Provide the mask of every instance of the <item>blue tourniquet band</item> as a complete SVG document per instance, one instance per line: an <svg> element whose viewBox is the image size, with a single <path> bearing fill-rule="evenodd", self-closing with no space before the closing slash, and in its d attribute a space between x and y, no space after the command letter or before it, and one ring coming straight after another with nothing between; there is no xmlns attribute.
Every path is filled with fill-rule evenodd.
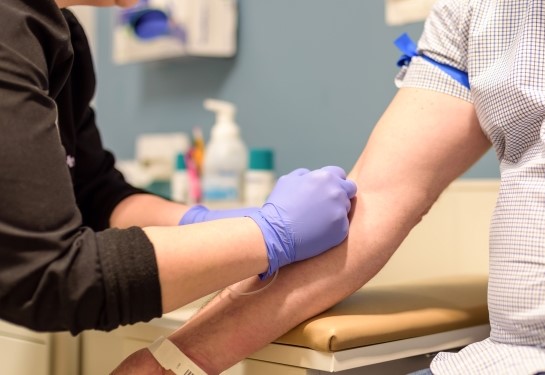
<svg viewBox="0 0 545 375"><path fill-rule="evenodd" d="M399 67L408 65L413 57L418 56L436 66L468 89L470 88L468 73L453 67L436 61L422 54L418 54L416 45L406 33L404 33L393 42L403 53L397 64Z"/></svg>

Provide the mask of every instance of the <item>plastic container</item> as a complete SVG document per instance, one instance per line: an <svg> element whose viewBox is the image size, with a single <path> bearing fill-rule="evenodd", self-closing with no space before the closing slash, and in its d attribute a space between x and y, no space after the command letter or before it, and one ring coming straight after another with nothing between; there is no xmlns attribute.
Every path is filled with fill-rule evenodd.
<svg viewBox="0 0 545 375"><path fill-rule="evenodd" d="M171 178L170 189L171 187L171 199L176 202L185 203L189 204L189 195L189 178L184 156L183 153L177 153L176 159L175 168Z"/></svg>
<svg viewBox="0 0 545 375"><path fill-rule="evenodd" d="M216 122L212 128L210 140L206 147L203 164L202 177L203 203L216 207L234 207L242 204L243 196L243 179L248 160L247 149L240 136L239 126L234 121L236 109L232 103L209 99L204 101L204 108L216 112Z"/></svg>
<svg viewBox="0 0 545 375"><path fill-rule="evenodd" d="M273 150L264 148L255 148L250 150L249 155L249 162L248 169L245 174L245 181L244 192L245 196L244 203L245 206L260 207L263 205L274 187L276 180L276 176L274 170L274 154Z"/></svg>

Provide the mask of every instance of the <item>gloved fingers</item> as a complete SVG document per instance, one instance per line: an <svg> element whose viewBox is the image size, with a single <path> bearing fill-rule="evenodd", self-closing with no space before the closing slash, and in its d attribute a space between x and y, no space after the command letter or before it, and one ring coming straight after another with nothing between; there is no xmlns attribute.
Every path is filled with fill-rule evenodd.
<svg viewBox="0 0 545 375"><path fill-rule="evenodd" d="M301 176L306 174L310 172L310 170L306 168L299 168L294 170L288 174L286 175L289 176Z"/></svg>
<svg viewBox="0 0 545 375"><path fill-rule="evenodd" d="M351 209L351 205L352 203L350 199L350 198L345 200L345 207L347 215L349 213Z"/></svg>
<svg viewBox="0 0 545 375"><path fill-rule="evenodd" d="M326 166L321 168L321 170L323 170L327 171L335 176L336 176L342 179L346 179L346 173L344 169L338 166Z"/></svg>
<svg viewBox="0 0 545 375"><path fill-rule="evenodd" d="M355 182L351 181L352 180L347 180L347 175L343 168L336 166L327 166L320 169L324 170L340 178L342 187L345 191L350 199L354 197L357 190L357 186L356 186Z"/></svg>
<svg viewBox="0 0 545 375"><path fill-rule="evenodd" d="M348 198L350 199L354 197L357 191L357 187L356 183L352 180L341 180L341 186L347 194Z"/></svg>
<svg viewBox="0 0 545 375"><path fill-rule="evenodd" d="M340 184L343 189L347 194L349 199L353 198L355 195L357 190L357 186L354 181L346 179L346 172L341 167L335 166L327 166L320 169L320 170L325 171L339 178L340 178Z"/></svg>

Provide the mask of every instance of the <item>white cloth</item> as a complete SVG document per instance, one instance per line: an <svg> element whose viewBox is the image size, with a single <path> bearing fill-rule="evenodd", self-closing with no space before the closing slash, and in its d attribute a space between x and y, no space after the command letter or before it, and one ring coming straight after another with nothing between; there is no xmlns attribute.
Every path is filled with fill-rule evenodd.
<svg viewBox="0 0 545 375"><path fill-rule="evenodd" d="M490 229L490 271L488 297L491 328L490 338L467 347L458 353L439 353L430 365L434 374L533 374L545 370L545 115L545 3L541 0L438 0L426 22L424 32L418 44L419 51L435 60L468 72L471 88L468 90L439 69L420 58L414 58L408 68L403 68L396 79L398 86L427 88L459 97L474 104L482 129L492 142L500 162L501 186Z"/></svg>

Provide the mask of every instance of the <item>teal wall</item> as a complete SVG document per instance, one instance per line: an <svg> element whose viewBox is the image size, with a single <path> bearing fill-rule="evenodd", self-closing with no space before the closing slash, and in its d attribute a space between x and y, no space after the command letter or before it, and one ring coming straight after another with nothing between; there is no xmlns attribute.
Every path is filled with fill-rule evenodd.
<svg viewBox="0 0 545 375"><path fill-rule="evenodd" d="M249 147L271 147L275 149L277 172L282 174L301 166L312 168L335 163L349 170L364 146L374 125L396 91L393 81L397 69L395 63L399 54L391 42L405 30L415 39L421 34L422 23L400 27L389 27L384 24L384 0L240 0L240 30L238 55L232 59L180 59L115 67L111 61L112 9L101 9L98 14L98 49L97 54L98 90L97 98L98 120L106 146L123 159L133 158L135 137L142 132L190 131L195 125L201 126L207 138L214 116L202 108L202 101L209 97L231 101L238 106L238 120L244 140ZM498 177L498 166L492 151L463 177L480 178Z"/></svg>

